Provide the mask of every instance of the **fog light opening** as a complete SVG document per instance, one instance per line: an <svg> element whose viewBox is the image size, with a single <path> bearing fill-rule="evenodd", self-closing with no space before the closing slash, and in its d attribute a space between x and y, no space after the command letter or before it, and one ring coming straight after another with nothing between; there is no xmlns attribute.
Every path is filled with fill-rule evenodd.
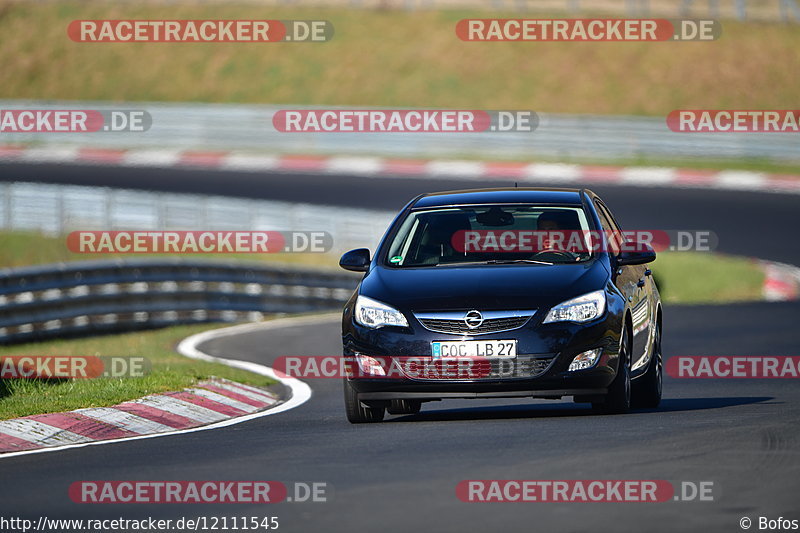
<svg viewBox="0 0 800 533"><path fill-rule="evenodd" d="M597 362L602 351L602 348L598 348L586 351L579 354L574 358L567 371L575 371L584 370L593 367Z"/></svg>
<svg viewBox="0 0 800 533"><path fill-rule="evenodd" d="M362 373L367 375L384 376L386 375L385 370L377 359L364 355L357 355L356 358L360 369Z"/></svg>

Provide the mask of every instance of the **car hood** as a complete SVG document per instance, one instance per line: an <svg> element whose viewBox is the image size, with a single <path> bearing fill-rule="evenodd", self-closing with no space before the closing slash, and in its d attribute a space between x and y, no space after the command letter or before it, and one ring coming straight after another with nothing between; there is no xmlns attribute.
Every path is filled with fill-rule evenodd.
<svg viewBox="0 0 800 533"><path fill-rule="evenodd" d="M396 269L377 266L363 279L360 290L361 294L407 311L534 309L548 308L563 301L605 287L609 272L598 259L583 263L544 265L523 264L501 265L472 265L457 267L443 267Z"/></svg>

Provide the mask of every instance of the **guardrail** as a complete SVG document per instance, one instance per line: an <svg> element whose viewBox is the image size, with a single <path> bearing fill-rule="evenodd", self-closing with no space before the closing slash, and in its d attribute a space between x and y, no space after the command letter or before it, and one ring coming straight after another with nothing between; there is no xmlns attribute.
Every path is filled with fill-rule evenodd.
<svg viewBox="0 0 800 533"><path fill-rule="evenodd" d="M540 157L558 159L627 159L645 157L668 159L680 157L735 158L759 158L772 161L800 161L800 146L792 135L753 133L675 133L668 129L665 117L541 114L536 132L472 133L280 133L272 125L273 114L283 108L313 108L309 106L232 105L222 104L173 104L140 102L123 105L89 101L71 102L0 100L0 109L146 109L152 117L152 126L147 132L47 133L0 133L0 144L31 143L41 147L37 161L47 161L47 155L68 147L153 148L156 158L159 150L183 150L234 151L265 154L376 155L416 158L456 158L468 155L474 158L531 160Z"/></svg>
<svg viewBox="0 0 800 533"><path fill-rule="evenodd" d="M54 236L62 236L74 230L125 230L147 230L151 231L192 229L218 231L326 231L334 238L331 253L337 255L352 248L363 247L374 248L395 214L387 211L267 200L260 200L181 193L167 193L108 188L19 182L0 183L0 229L16 231L35 231ZM409 199L401 198L399 204Z"/></svg>
<svg viewBox="0 0 800 533"><path fill-rule="evenodd" d="M132 330L178 324L220 321L260 320L265 314L304 312L341 309L358 282L358 276L347 273L280 268L255 264L194 261L137 260L81 262L0 270L0 343L4 344L52 337Z"/></svg>

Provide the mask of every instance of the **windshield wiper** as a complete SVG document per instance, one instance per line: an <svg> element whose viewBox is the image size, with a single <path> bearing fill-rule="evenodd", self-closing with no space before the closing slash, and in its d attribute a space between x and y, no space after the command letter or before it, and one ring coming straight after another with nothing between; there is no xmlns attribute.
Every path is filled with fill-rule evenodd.
<svg viewBox="0 0 800 533"><path fill-rule="evenodd" d="M498 264L506 264L525 263L529 264L552 265L555 263L527 259L507 260L498 260L493 260L474 261L462 262L457 262L437 263L431 266L441 267L439 266L456 266L475 265Z"/></svg>
<svg viewBox="0 0 800 533"><path fill-rule="evenodd" d="M551 265L555 264L552 262L539 261L530 259L515 259L513 260L487 260L486 263L489 264L503 264L526 263L530 264Z"/></svg>

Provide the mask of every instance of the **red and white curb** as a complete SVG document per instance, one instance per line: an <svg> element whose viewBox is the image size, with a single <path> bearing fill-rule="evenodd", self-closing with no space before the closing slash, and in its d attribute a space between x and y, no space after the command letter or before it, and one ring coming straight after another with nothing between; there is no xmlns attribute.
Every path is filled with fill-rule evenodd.
<svg viewBox="0 0 800 533"><path fill-rule="evenodd" d="M185 391L152 395L111 407L78 409L70 412L35 415L0 422L0 453L115 439L166 432L197 427L256 412L276 405L281 400L274 394L265 390L222 379L211 379Z"/></svg>
<svg viewBox="0 0 800 533"><path fill-rule="evenodd" d="M765 274L765 278L762 291L764 299L768 301L792 301L800 299L800 268L793 265L764 261L760 261L761 266Z"/></svg>
<svg viewBox="0 0 800 533"><path fill-rule="evenodd" d="M75 163L131 167L182 168L196 168L260 172L305 172L382 177L489 180L494 179L513 180L524 183L563 185L599 184L604 185L653 186L789 193L800 193L800 176L736 170L701 170L660 167L599 166L562 163L496 162L456 160L395 159L391 158L296 155L261 155L231 151L208 151L161 149L117 149L65 146L36 147L20 145L0 145L0 161L39 163Z"/></svg>
<svg viewBox="0 0 800 533"><path fill-rule="evenodd" d="M211 330L184 339L177 347L178 352L187 357L224 364L270 377L282 383L288 392L287 398L281 399L269 391L218 378L203 382L183 391L153 395L105 408L88 408L62 413L52 413L0 421L0 459L23 455L134 440L176 435L225 427L262 417L277 414L299 406L311 398L311 388L302 381L275 373L271 368L255 363L222 358L203 353L196 346L210 340L251 331L316 324L321 320L340 320L339 314L280 319Z"/></svg>

